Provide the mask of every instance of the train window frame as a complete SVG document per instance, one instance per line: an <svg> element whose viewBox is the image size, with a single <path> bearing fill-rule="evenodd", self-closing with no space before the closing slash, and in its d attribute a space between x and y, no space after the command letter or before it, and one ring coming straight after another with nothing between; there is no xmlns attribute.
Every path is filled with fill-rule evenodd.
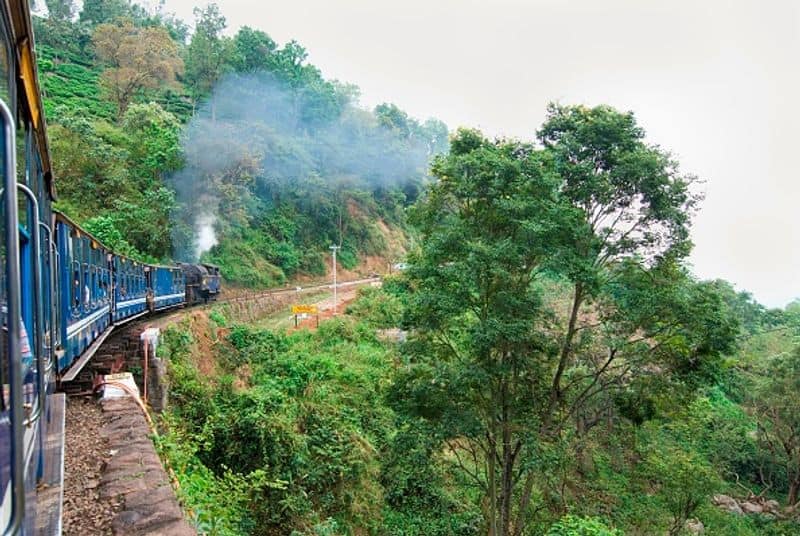
<svg viewBox="0 0 800 536"><path fill-rule="evenodd" d="M79 317L81 313L81 304L82 282L80 262L80 251L81 247L80 238L75 229L71 229L70 238L71 245L70 258L71 284L71 297L70 306L71 316L75 317ZM75 285L76 280L78 284Z"/></svg>
<svg viewBox="0 0 800 536"><path fill-rule="evenodd" d="M121 258L119 264L119 291L120 301L126 301L128 292L127 277L127 261L123 258Z"/></svg>
<svg viewBox="0 0 800 536"><path fill-rule="evenodd" d="M89 267L91 276L90 281L90 304L93 310L98 306L97 297L97 266L92 262Z"/></svg>

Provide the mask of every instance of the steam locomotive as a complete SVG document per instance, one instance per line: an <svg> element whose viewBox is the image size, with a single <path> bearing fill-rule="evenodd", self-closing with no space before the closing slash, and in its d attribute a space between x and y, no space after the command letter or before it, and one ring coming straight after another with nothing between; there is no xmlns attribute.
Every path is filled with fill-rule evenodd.
<svg viewBox="0 0 800 536"><path fill-rule="evenodd" d="M60 533L64 411L64 393L56 393L57 382L73 379L115 327L147 314L216 299L221 289L219 268L206 264L179 264L168 266L142 263L118 254L53 207L55 192L43 106L37 72L28 0L7 0L0 5L0 168L2 172L0 207L0 325L0 383L3 389L0 398L0 527L4 534L32 534L37 531Z"/></svg>

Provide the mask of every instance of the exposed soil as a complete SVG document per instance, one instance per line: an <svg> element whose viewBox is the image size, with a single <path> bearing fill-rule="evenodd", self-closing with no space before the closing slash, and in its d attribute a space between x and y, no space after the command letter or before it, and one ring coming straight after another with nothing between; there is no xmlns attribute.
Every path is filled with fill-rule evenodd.
<svg viewBox="0 0 800 536"><path fill-rule="evenodd" d="M216 376L216 362L214 358L213 347L214 343L211 337L211 328L208 317L207 312L202 310L192 311L190 318L191 324L191 332L193 333L197 351L193 353L199 357L196 364L202 376L209 378Z"/></svg>
<svg viewBox="0 0 800 536"><path fill-rule="evenodd" d="M102 499L99 492L101 473L105 466L110 454L107 441L99 432L105 421L100 406L94 399L88 398L68 397L66 403L65 458L63 522L63 534L67 536L104 535L112 534L111 522L115 514L122 508L121 499L113 498Z"/></svg>

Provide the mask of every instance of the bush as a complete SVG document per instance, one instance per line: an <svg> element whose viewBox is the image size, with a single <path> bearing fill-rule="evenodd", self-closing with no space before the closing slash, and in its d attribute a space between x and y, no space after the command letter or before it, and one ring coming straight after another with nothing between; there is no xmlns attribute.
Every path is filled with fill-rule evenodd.
<svg viewBox="0 0 800 536"><path fill-rule="evenodd" d="M357 317L371 326L377 328L391 328L399 326L402 315L402 304L398 298L378 288L372 287L362 287L358 292L358 299L347 308L347 313Z"/></svg>
<svg viewBox="0 0 800 536"><path fill-rule="evenodd" d="M608 527L604 522L597 518L584 518L571 515L567 515L551 526L550 530L547 532L547 536L622 536L623 533L619 530Z"/></svg>

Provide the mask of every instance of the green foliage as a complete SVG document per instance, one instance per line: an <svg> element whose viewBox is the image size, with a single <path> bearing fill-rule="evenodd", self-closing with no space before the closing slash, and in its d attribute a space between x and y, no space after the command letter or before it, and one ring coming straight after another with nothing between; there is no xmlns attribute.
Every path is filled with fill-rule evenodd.
<svg viewBox="0 0 800 536"><path fill-rule="evenodd" d="M699 453L672 444L663 436L658 436L655 440L646 445L645 458L641 469L644 475L657 490L658 497L672 517L669 529L669 535L677 535L682 529L685 523L708 498L720 488L720 482L717 474L709 463Z"/></svg>
<svg viewBox="0 0 800 536"><path fill-rule="evenodd" d="M195 22L195 29L190 43L186 51L186 71L185 78L188 86L192 88L194 94L199 97L207 96L223 73L232 55L232 48L230 39L223 36L222 33L227 24L224 16L220 13L219 8L216 4L210 4L203 9L194 8Z"/></svg>
<svg viewBox="0 0 800 536"><path fill-rule="evenodd" d="M402 314L402 304L397 297L378 288L372 287L362 287L358 292L358 299L352 304L347 307L347 314L353 314L375 328L394 328L400 325Z"/></svg>
<svg viewBox="0 0 800 536"><path fill-rule="evenodd" d="M265 484L263 472L257 471L247 475L241 475L228 471L218 476L200 463L194 455L197 448L194 438L185 432L174 415L165 413L159 423L163 433L158 436L156 446L161 456L167 459L178 476L180 487L180 498L184 506L190 513L190 519L200 533L212 536L237 536L251 531L253 527L248 508L250 490L259 488Z"/></svg>
<svg viewBox="0 0 800 536"><path fill-rule="evenodd" d="M765 361L761 364L762 369L750 378L750 390L745 402L757 425L756 435L759 446L768 462L766 470L761 470L760 475L765 479L762 484L776 487L785 491L787 504L793 505L800 500L800 438L797 433L800 428L800 406L796 394L800 388L800 345L793 352L777 356Z"/></svg>
<svg viewBox="0 0 800 536"><path fill-rule="evenodd" d="M100 240L105 245L109 247L115 252L137 260L144 260L141 254L123 238L122 234L116 227L112 218L108 216L96 216L84 222L83 225L84 229Z"/></svg>
<svg viewBox="0 0 800 536"><path fill-rule="evenodd" d="M168 431L163 448L176 469L198 525L216 534L229 534L233 527L250 534L353 534L360 530L397 535L479 535L479 514L461 499L445 490L450 487L435 448L437 443L416 423L397 423L391 410L382 401L395 367L389 348L382 346L368 327L345 317L323 323L317 333L278 334L241 325L232 325L216 359L223 371L217 379L201 378L192 362L192 339L182 328L166 330L159 352L168 357L173 406L163 422ZM214 504L228 492L231 498Z"/></svg>
<svg viewBox="0 0 800 536"><path fill-rule="evenodd" d="M320 140L320 160L316 170L303 167L289 177L284 174L286 160L304 160L307 146L317 141L305 127L326 128L345 114L353 132L377 131L373 115L350 108L359 93L354 86L324 79L317 68L307 63L305 49L293 40L280 48L266 33L245 26L232 39L222 34L226 20L215 4L198 11L196 29L186 46L187 26L172 16L151 12L127 1L95 0L85 2L78 21L66 15L73 5L53 0L54 17L36 19L38 63L44 90L60 209L81 224L93 217L106 218L141 258L190 260L195 257L194 220L180 204L188 195L205 209L218 210L220 248L208 256L220 264L227 280L249 286L271 286L297 274L324 275L329 244L341 243L341 266L352 270L363 256L387 253L387 235L395 233L389 254L398 259L405 247L403 206L410 200L400 188L372 187L374 170L347 170L323 160L331 156L329 141ZM202 174L187 168L181 143L187 139L187 120L211 111L212 124L222 103L210 98L216 83L231 72L266 76L291 93L292 106L268 106L276 111L296 110L303 127L298 133L283 132L271 119L256 123L253 116L235 125L225 118L207 128L229 127L232 138L245 131L271 132L263 150L247 156L249 163L237 164L215 176L206 192L199 187ZM424 143L440 151L446 144L447 129L434 119L419 125L412 119L415 139L397 139L391 153L371 155L386 161L384 169L417 182L425 162L421 158L413 170L388 163L420 158L417 147ZM174 178L184 170L194 191L185 195ZM187 149L189 158L216 153L215 149L196 145ZM344 162L362 159L356 149L338 159ZM179 49L186 64L186 74L180 75ZM160 58L165 61L133 61L136 57ZM240 252L249 263L242 266Z"/></svg>
<svg viewBox="0 0 800 536"><path fill-rule="evenodd" d="M180 125L175 116L165 110L158 104L151 102L147 104L135 104L129 107L123 118L122 126L129 138L128 148L129 158L133 168L131 171L138 177L151 179L151 187L159 185L164 176L179 169L182 163L179 138L180 134Z"/></svg>
<svg viewBox="0 0 800 536"><path fill-rule="evenodd" d="M163 333L159 346L159 352L169 360L170 394L171 401L174 405L174 414L184 422L188 432L196 433L200 431L205 418L210 414L212 407L212 402L210 398L211 386L205 381L191 362L193 340L190 333L181 329L168 329Z"/></svg>
<svg viewBox="0 0 800 536"><path fill-rule="evenodd" d="M121 18L133 16L133 12L131 4L128 0L84 0L82 10L80 14L80 21L87 22L96 25L114 21Z"/></svg>
<svg viewBox="0 0 800 536"><path fill-rule="evenodd" d="M214 309L209 312L209 319L216 323L217 326L221 327L225 327L228 325L228 321L223 312L219 309Z"/></svg>
<svg viewBox="0 0 800 536"><path fill-rule="evenodd" d="M285 281L285 275L281 269L265 260L249 243L231 240L222 242L203 257L204 261L220 266L226 280L233 281L247 286L259 288L267 288L277 286Z"/></svg>
<svg viewBox="0 0 800 536"><path fill-rule="evenodd" d="M594 518L582 518L571 515L567 515L551 526L546 536L622 536L622 532L616 529L610 528L601 520Z"/></svg>
<svg viewBox="0 0 800 536"><path fill-rule="evenodd" d="M692 280L680 263L688 244L688 216L694 201L688 191L688 182L664 153L643 143L644 134L631 116L606 107L591 108L551 106L540 136L544 149L516 141L486 139L479 131L461 130L451 141L451 153L436 159L431 170L438 179L415 208L414 219L423 240L406 273L410 289L404 321L415 337L406 347L410 368L401 375L392 394L398 412L426 419L458 460L458 469L484 493L486 523L491 534L519 534L533 522L528 509L545 467L539 457L554 455L566 473L571 450L582 456L582 438L598 421L588 415L610 411L610 401L641 400L643 395L681 403L700 382L713 380L721 367L722 355L733 350L739 324L714 289ZM388 106L380 109L391 128L402 128L403 117ZM653 399L652 410L634 416L640 423L656 414L658 399ZM564 496L545 482L546 491ZM655 382L651 367L660 368ZM660 383L661 393L649 391Z"/></svg>

